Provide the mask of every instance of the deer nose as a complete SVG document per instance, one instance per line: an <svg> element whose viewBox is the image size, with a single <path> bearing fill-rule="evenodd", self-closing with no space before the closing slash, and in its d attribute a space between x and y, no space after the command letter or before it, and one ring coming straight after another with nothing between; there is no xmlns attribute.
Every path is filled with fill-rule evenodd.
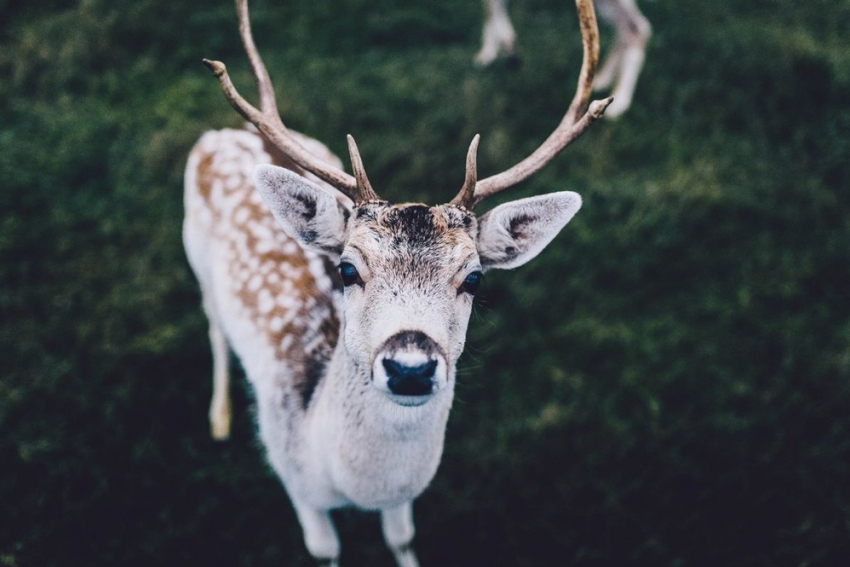
<svg viewBox="0 0 850 567"><path fill-rule="evenodd" d="M392 335L381 347L373 362L373 385L386 393L397 396L395 402L404 405L419 405L430 396L438 392L447 381L446 358L440 346L424 332L417 330L405 330ZM405 401L402 397L410 398Z"/></svg>
<svg viewBox="0 0 850 567"><path fill-rule="evenodd" d="M391 358L384 358L382 364L388 378L387 386L393 394L404 396L422 396L431 394L434 386L434 376L438 360L432 359L424 363L413 366L408 365Z"/></svg>

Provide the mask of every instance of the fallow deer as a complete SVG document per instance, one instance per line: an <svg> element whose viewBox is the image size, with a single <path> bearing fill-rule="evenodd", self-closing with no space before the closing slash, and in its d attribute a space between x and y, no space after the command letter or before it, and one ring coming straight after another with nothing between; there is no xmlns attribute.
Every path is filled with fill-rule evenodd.
<svg viewBox="0 0 850 567"><path fill-rule="evenodd" d="M648 21L638 8L634 0L595 0L601 18L614 27L615 33L614 46L610 51L602 68L596 77L593 86L594 90L606 90L614 84L612 93L614 100L604 115L608 118L617 118L630 107L639 75L644 62L646 45L651 35L651 27ZM513 56L515 52L516 33L507 13L506 6L507 0L484 0L486 19L483 30L481 47L475 58L476 63L483 66L489 65L500 56Z"/></svg>
<svg viewBox="0 0 850 567"><path fill-rule="evenodd" d="M412 501L428 486L440 462L456 378L455 365L463 349L473 298L486 270L518 267L536 256L574 215L582 203L577 193L561 192L507 202L476 218L473 206L535 173L602 115L612 99L588 103L598 52L598 32L591 0L577 0L584 53L577 92L560 125L532 155L502 173L478 181L476 161L477 135L469 147L464 185L452 202L435 206L413 203L394 205L380 198L369 183L353 137L347 137L354 176L345 173L340 162L322 144L287 129L279 117L269 76L252 39L246 0L237 0L240 34L259 88L260 110L240 97L221 62L205 60L230 102L256 129L206 132L191 152L186 169L184 241L189 261L200 283L214 357L214 391L210 414L212 435L221 440L229 435L228 346L239 357L255 393L260 436L272 467L281 479L296 511L309 554L328 565L338 565L340 546L329 512L345 505L380 511L384 536L400 567L414 567Z"/></svg>

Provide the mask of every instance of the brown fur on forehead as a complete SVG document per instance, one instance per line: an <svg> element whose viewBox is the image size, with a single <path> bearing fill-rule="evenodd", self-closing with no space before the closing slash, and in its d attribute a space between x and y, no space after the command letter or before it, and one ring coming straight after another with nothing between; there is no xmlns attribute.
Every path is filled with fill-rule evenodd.
<svg viewBox="0 0 850 567"><path fill-rule="evenodd" d="M457 242L464 232L474 239L477 229L477 223L474 214L453 205L441 205L432 207L419 203L409 203L398 205L391 205L386 202L374 202L361 205L356 209L355 218L358 224L368 226L381 235L393 238L399 244L403 242L415 247L431 245L439 241Z"/></svg>
<svg viewBox="0 0 850 567"><path fill-rule="evenodd" d="M387 270L405 279L408 275L421 283L432 280L438 273L454 271L459 267L458 263L476 252L475 236L477 232L477 222L473 214L453 205L442 205L431 207L418 203L394 205L384 202L373 202L360 205L355 210L349 242L367 253L369 263L373 270L381 266L380 271Z"/></svg>

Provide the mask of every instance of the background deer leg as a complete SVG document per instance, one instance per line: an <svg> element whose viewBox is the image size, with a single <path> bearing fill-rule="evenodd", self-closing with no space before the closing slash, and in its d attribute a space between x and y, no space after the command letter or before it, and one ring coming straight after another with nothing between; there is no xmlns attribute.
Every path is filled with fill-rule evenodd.
<svg viewBox="0 0 850 567"><path fill-rule="evenodd" d="M231 402L229 392L229 355L227 342L222 332L215 322L210 309L206 309L210 324L209 331L213 360L213 391L211 403L209 410L209 416L212 438L216 440L225 440L229 438L231 426Z"/></svg>
<svg viewBox="0 0 850 567"><path fill-rule="evenodd" d="M485 0L485 8L487 16L482 36L482 45L475 58L475 63L482 66L490 65L500 54L514 55L516 34L508 16L505 5L507 0Z"/></svg>
<svg viewBox="0 0 850 567"><path fill-rule="evenodd" d="M620 71L617 82L612 93L614 100L609 107L605 116L613 119L618 117L622 114L630 107L636 85L644 60L644 49L641 47L630 47L626 48L621 57Z"/></svg>
<svg viewBox="0 0 850 567"><path fill-rule="evenodd" d="M412 501L395 508L382 510L381 517L382 528L385 540L395 557L398 567L418 567L418 562L412 544L415 533L412 514Z"/></svg>
<svg viewBox="0 0 850 567"><path fill-rule="evenodd" d="M298 502L295 498L291 499L301 526L306 547L309 552L321 567L339 567L340 542L329 512L313 509Z"/></svg>
<svg viewBox="0 0 850 567"><path fill-rule="evenodd" d="M651 27L648 21L638 8L634 0L596 0L599 17L615 28L615 44L594 82L594 89L603 90L614 84L612 95L614 99L604 115L613 120L624 113L630 106L636 85L644 60L645 48L651 34Z"/></svg>
<svg viewBox="0 0 850 567"><path fill-rule="evenodd" d="M618 43L607 54L605 61L595 77L592 88L596 91L605 90L611 87L618 73L623 55L624 47Z"/></svg>

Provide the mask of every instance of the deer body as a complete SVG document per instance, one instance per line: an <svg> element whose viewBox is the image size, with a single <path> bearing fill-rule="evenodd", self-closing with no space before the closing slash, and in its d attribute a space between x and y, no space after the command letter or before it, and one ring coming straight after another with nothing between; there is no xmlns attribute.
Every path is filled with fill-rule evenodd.
<svg viewBox="0 0 850 567"><path fill-rule="evenodd" d="M414 567L412 502L431 482L441 459L447 421L454 394L456 362L462 353L474 295L487 269L518 267L535 257L569 221L582 204L577 193L559 192L507 202L478 217L471 210L478 202L532 175L600 117L611 100L588 102L596 56L596 24L590 0L577 0L585 52L577 93L561 124L533 154L508 170L479 182L476 168L477 135L469 148L464 186L451 203L435 206L413 203L395 205L380 199L370 185L354 140L348 139L354 176L344 173L341 162L323 144L285 128L275 106L270 80L251 37L246 0L237 0L241 35L260 90L261 110L254 108L236 92L222 63L206 61L232 105L258 129L207 132L191 151L186 170L184 240L189 261L200 283L204 308L210 322L214 380L210 418L213 437L227 438L230 426L228 347L239 357L256 395L260 435L269 461L286 488L301 525L307 550L325 565L337 565L340 547L329 510L349 505L380 511L384 536L400 567Z"/></svg>
<svg viewBox="0 0 850 567"><path fill-rule="evenodd" d="M325 255L306 249L283 231L262 199L251 178L255 166L276 161L258 132L246 130L224 130L205 134L191 152L186 171L184 240L189 260L201 284L213 348L216 378L211 420L214 437L225 438L229 429L229 403L227 395L227 347L228 343L242 362L256 395L260 435L270 462L286 487L304 529L309 551L318 558L335 558L340 550L327 511L352 505L367 509L386 510L385 534L390 545L413 566L412 552L400 548L414 537L409 503L427 487L439 464L453 391L447 388L422 407L381 409L381 405L396 406L368 385L369 372L359 367L339 344L340 321L333 289L339 282ZM301 137L302 142L331 163L339 161L318 142Z"/></svg>

